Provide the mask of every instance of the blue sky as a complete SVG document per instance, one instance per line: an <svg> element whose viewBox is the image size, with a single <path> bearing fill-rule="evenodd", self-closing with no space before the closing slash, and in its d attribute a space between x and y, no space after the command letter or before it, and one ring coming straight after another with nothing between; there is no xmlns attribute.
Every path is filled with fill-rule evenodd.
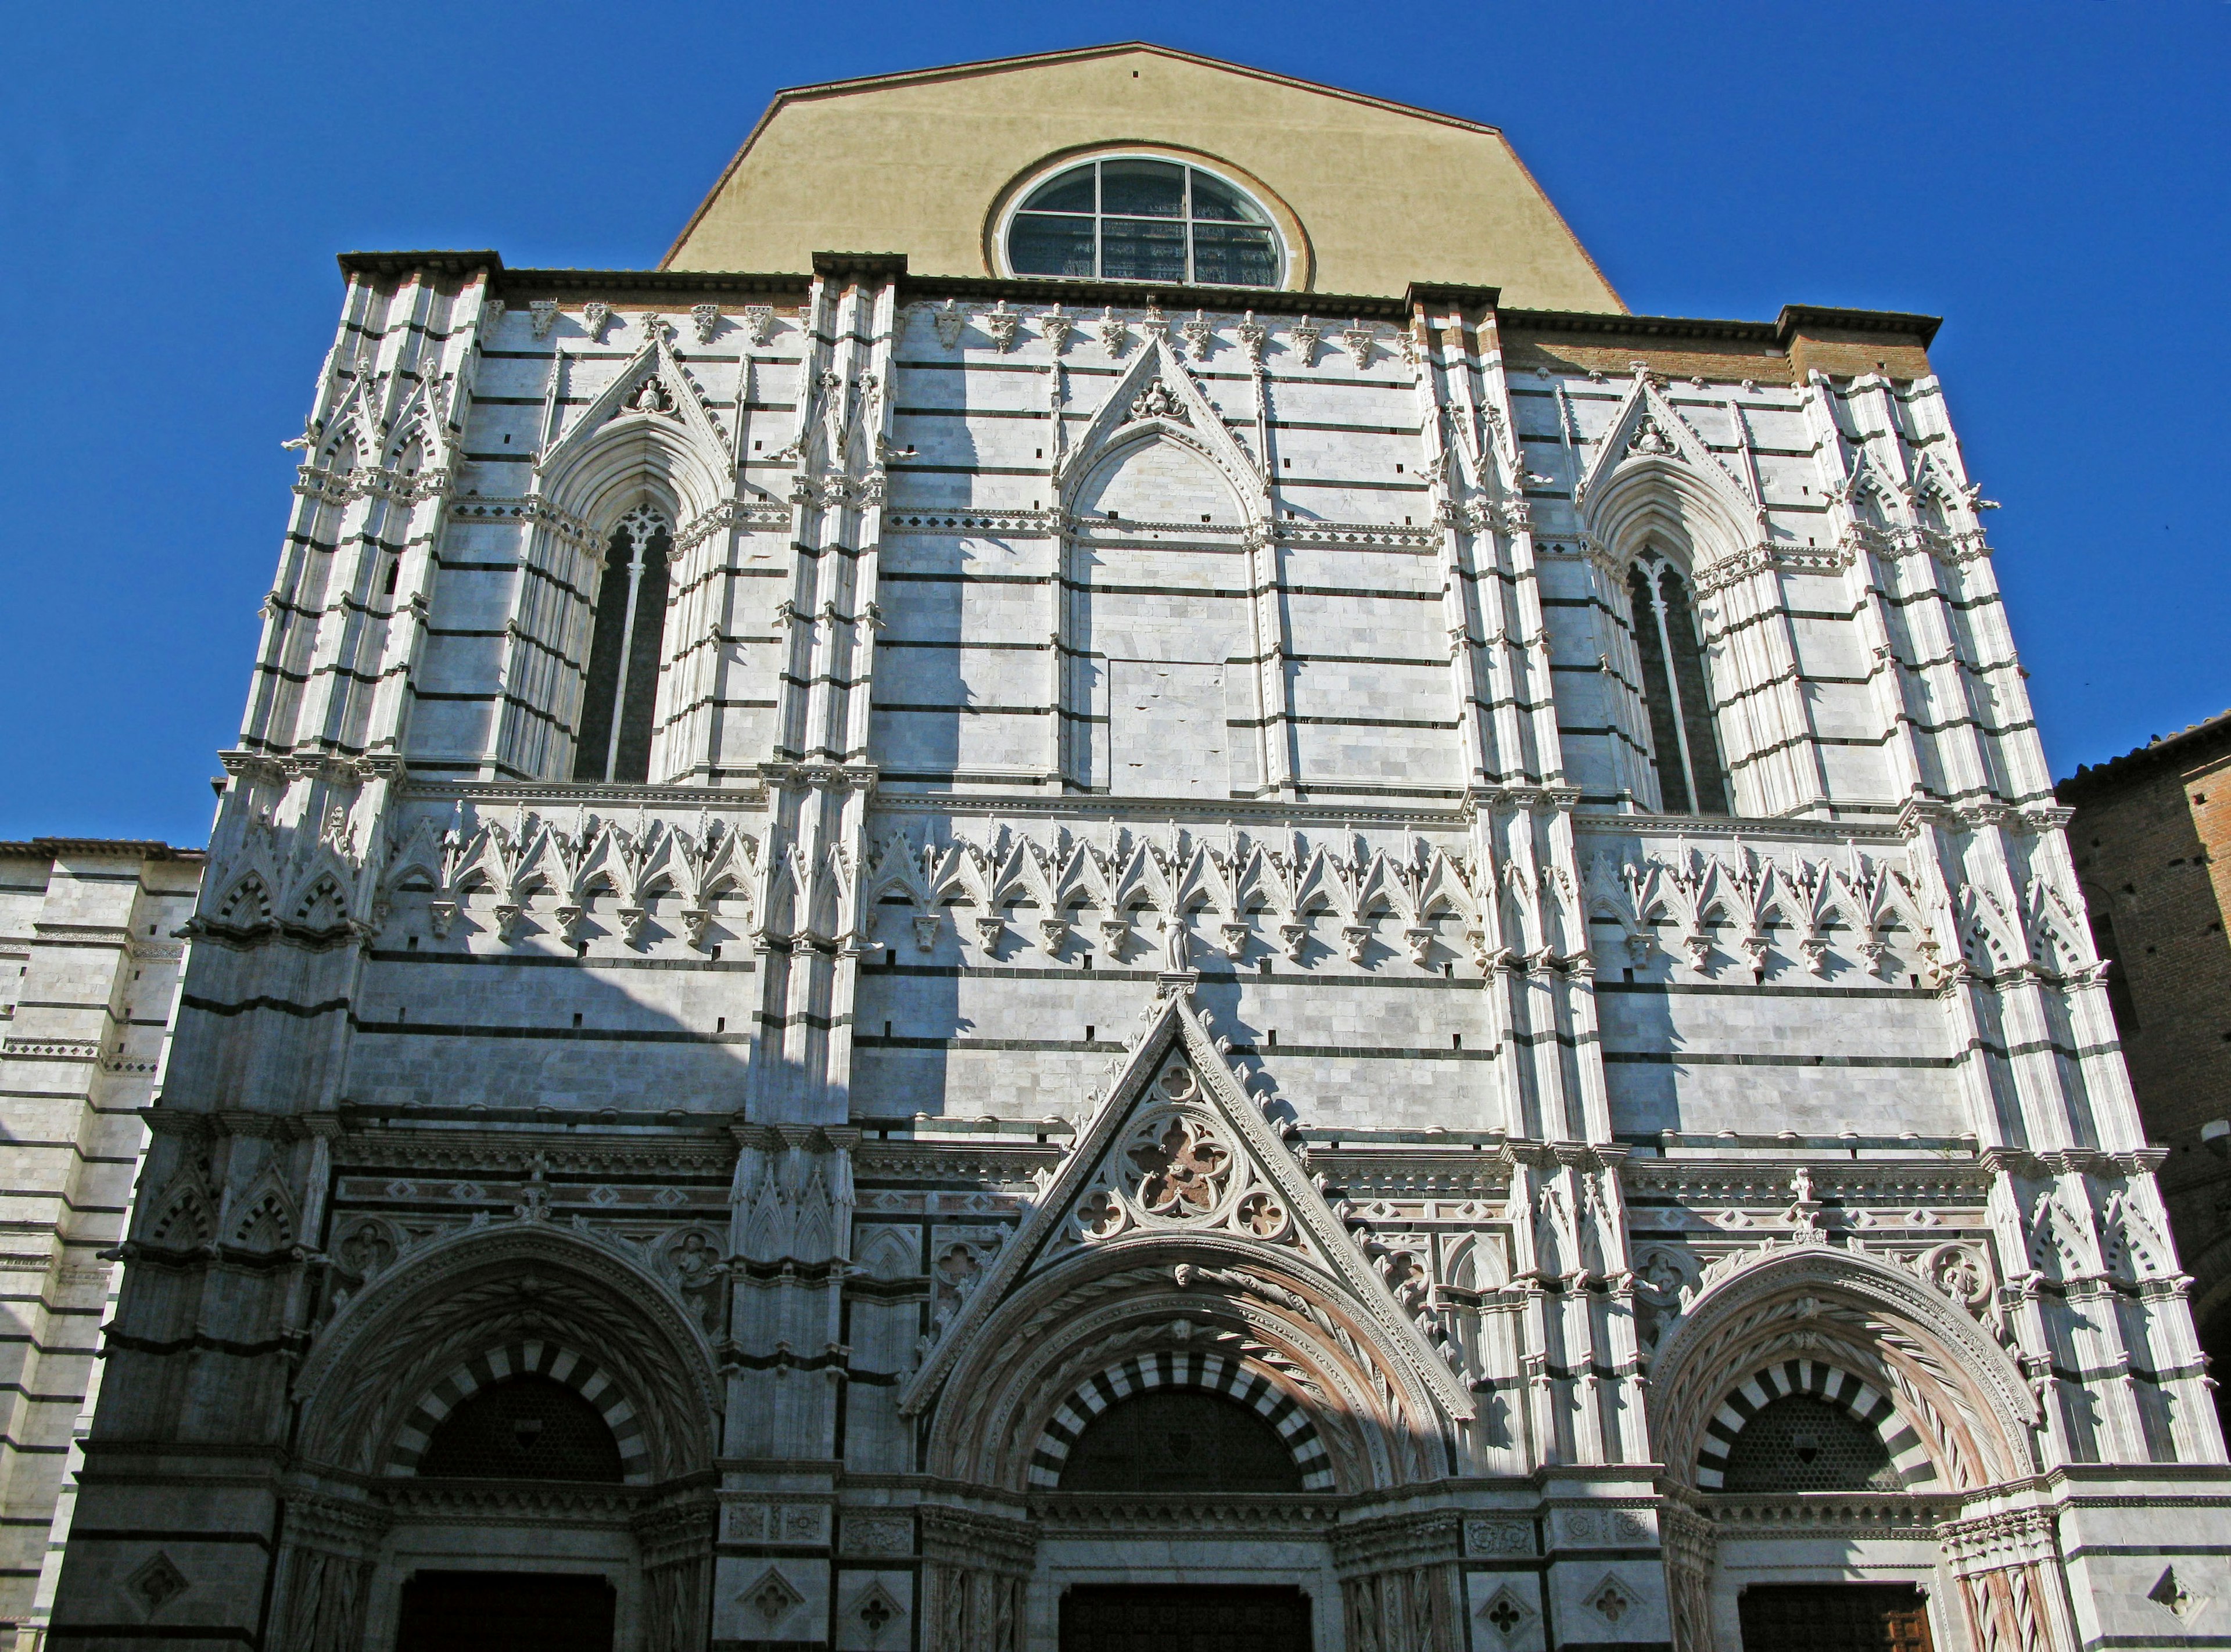
<svg viewBox="0 0 2231 1652"><path fill-rule="evenodd" d="M217 751L232 741L288 503L289 455L339 307L335 251L352 248L496 247L513 266L632 267L655 262L778 86L1139 36L1500 125L1634 310L1769 319L1787 301L1924 311L1949 318L1934 350L1974 474L2005 507L1990 519L1999 570L2056 776L2231 706L2231 594L2219 510L2231 448L2218 387L2231 354L2226 167L2231 5L1655 5L967 4L857 0L844 7L682 4L12 7L0 77L0 318L10 368L0 422L0 838L62 833L203 840Z"/></svg>

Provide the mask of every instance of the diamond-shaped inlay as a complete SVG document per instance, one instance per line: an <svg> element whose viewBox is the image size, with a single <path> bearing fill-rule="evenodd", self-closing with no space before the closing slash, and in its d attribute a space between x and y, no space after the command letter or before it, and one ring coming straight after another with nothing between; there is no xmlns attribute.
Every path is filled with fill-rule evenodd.
<svg viewBox="0 0 2231 1652"><path fill-rule="evenodd" d="M165 1605L188 1591L191 1584L165 1553L158 1552L128 1578L126 1587L151 1617Z"/></svg>
<svg viewBox="0 0 2231 1652"><path fill-rule="evenodd" d="M1584 1600L1584 1604L1602 1617L1607 1623L1616 1625L1635 1606L1635 1596L1614 1576L1607 1575Z"/></svg>
<svg viewBox="0 0 2231 1652"><path fill-rule="evenodd" d="M1534 1616L1533 1610L1508 1586L1498 1590L1477 1616L1506 1642L1514 1640Z"/></svg>
<svg viewBox="0 0 2231 1652"><path fill-rule="evenodd" d="M804 1596L778 1571L771 1567L743 1597L744 1602L760 1616L771 1631L804 1602Z"/></svg>
<svg viewBox="0 0 2231 1652"><path fill-rule="evenodd" d="M2178 1578L2173 1566L2166 1569L2148 1593L2148 1598L2163 1607L2182 1621L2189 1622L2199 1615L2209 1603L2208 1597L2197 1594Z"/></svg>
<svg viewBox="0 0 2231 1652"><path fill-rule="evenodd" d="M865 1630L870 1647L885 1646L885 1631L890 1631L889 1644L896 1647L903 1640L903 1629L895 1629L906 1616L905 1610L880 1584L870 1583L855 1602L851 1614Z"/></svg>

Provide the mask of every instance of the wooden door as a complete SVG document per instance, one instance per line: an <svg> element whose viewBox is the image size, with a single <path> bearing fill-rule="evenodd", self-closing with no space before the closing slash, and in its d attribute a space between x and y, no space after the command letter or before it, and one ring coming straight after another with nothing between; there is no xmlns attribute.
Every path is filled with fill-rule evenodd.
<svg viewBox="0 0 2231 1652"><path fill-rule="evenodd" d="M1298 1589L1161 1585L1077 1585L1063 1595L1060 1617L1060 1652L1311 1652L1310 1602Z"/></svg>
<svg viewBox="0 0 2231 1652"><path fill-rule="evenodd" d="M1756 1584L1743 1591L1738 1602L1743 1652L1932 1652L1925 1605L1921 1591L1912 1584Z"/></svg>
<svg viewBox="0 0 2231 1652"><path fill-rule="evenodd" d="M397 1652L613 1652L615 1597L613 1586L601 1576L553 1573L482 1571L419 1571L404 1583Z"/></svg>

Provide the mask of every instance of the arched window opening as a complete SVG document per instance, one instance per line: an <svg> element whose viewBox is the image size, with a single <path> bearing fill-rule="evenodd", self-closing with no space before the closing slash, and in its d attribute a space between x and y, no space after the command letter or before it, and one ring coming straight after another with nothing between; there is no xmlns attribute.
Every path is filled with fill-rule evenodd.
<svg viewBox="0 0 2231 1652"><path fill-rule="evenodd" d="M644 783L648 778L653 717L660 667L673 538L669 522L647 503L630 511L618 524L611 538L598 593L573 777L577 780Z"/></svg>
<svg viewBox="0 0 2231 1652"><path fill-rule="evenodd" d="M1770 1402L1745 1424L1730 1446L1723 1485L1728 1492L1756 1494L1849 1491L1898 1491L1904 1483L1880 1436L1842 1408L1807 1395L1788 1395Z"/></svg>
<svg viewBox="0 0 2231 1652"><path fill-rule="evenodd" d="M1187 284L1275 287L1283 276L1283 249L1269 214L1234 184L1195 167L1140 156L1090 160L1057 173L1027 193L1006 233L1006 255L1012 274Z"/></svg>
<svg viewBox="0 0 2231 1652"><path fill-rule="evenodd" d="M1276 1429L1258 1412L1229 1398L1195 1391L1159 1390L1135 1395L1109 1406L1086 1426L1070 1451L1058 1486L1063 1492L1191 1494L1199 1495L1298 1493L1303 1489L1303 1476L1290 1449Z"/></svg>
<svg viewBox="0 0 2231 1652"><path fill-rule="evenodd" d="M1672 564L1653 553L1637 559L1629 573L1629 594L1662 803L1667 813L1730 814L1726 774L1715 732L1691 592Z"/></svg>
<svg viewBox="0 0 2231 1652"><path fill-rule="evenodd" d="M421 1477L527 1479L619 1483L624 1477L620 1449L610 1427L594 1405L563 1383L539 1375L522 1375L483 1389L459 1406L435 1429L416 1469Z"/></svg>

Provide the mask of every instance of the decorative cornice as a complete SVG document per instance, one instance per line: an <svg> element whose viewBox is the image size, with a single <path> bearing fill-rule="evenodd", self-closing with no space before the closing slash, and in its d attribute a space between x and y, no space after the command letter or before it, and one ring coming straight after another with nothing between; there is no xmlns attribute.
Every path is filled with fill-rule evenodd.
<svg viewBox="0 0 2231 1652"><path fill-rule="evenodd" d="M1031 1518L1044 1530L1066 1538L1171 1532L1245 1534L1269 1539L1321 1536L1342 1518L1339 1500L1326 1495L1302 1494L1258 1497L1199 1496L1178 1493L1159 1497L1143 1494L1051 1494L1031 1499Z"/></svg>
<svg viewBox="0 0 2231 1652"><path fill-rule="evenodd" d="M52 860L62 856L75 856L183 861L197 864L206 862L206 850L196 848L178 848L156 840L112 840L94 838L41 836L22 841L0 841L0 858Z"/></svg>
<svg viewBox="0 0 2231 1652"><path fill-rule="evenodd" d="M375 1481L372 1493L401 1518L485 1520L527 1515L566 1525L630 1526L656 1494L648 1488L543 1481L436 1480L396 1477Z"/></svg>
<svg viewBox="0 0 2231 1652"><path fill-rule="evenodd" d="M1933 1538L1957 1514L1958 1500L1905 1494L1792 1494L1746 1495L1739 1494L1706 1494L1701 1500L1715 1531L1723 1536L1813 1538L1829 1534L1877 1538Z"/></svg>
<svg viewBox="0 0 2231 1652"><path fill-rule="evenodd" d="M452 498L449 513L451 520L483 523L509 520L548 526L561 538L580 547L595 548L595 534L585 522L540 497L484 495L470 493Z"/></svg>

